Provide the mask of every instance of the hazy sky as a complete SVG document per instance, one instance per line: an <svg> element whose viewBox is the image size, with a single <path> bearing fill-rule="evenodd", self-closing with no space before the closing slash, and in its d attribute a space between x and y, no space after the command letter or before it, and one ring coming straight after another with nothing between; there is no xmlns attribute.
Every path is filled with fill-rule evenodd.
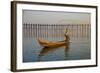
<svg viewBox="0 0 100 73"><path fill-rule="evenodd" d="M91 19L91 17L90 13L82 13L68 12L60 12L46 11L41 11L27 10L23 10L23 23L27 23L40 24L90 24L91 21L90 17Z"/></svg>

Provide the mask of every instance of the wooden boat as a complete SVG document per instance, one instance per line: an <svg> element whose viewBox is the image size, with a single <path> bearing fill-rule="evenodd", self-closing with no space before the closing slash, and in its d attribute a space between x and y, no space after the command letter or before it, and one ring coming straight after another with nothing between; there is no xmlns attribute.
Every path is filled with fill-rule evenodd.
<svg viewBox="0 0 100 73"><path fill-rule="evenodd" d="M39 44L45 47L49 47L47 48L52 47L56 47L65 45L69 44L69 41L70 39L67 33L68 31L67 27L64 35L65 35L65 40L63 41L59 41L55 42L49 41L42 39L38 38L38 40Z"/></svg>
<svg viewBox="0 0 100 73"><path fill-rule="evenodd" d="M42 39L38 39L39 44L43 46L44 47L56 47L66 45L67 42L65 41L59 41L55 42L49 41Z"/></svg>

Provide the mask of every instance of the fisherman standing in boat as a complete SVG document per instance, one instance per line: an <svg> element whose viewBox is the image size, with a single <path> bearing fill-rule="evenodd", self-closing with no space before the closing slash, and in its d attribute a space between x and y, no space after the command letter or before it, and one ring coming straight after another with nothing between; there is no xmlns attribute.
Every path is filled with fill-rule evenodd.
<svg viewBox="0 0 100 73"><path fill-rule="evenodd" d="M65 35L65 40L68 44L70 40L70 38L68 34L68 30L67 27L64 35Z"/></svg>

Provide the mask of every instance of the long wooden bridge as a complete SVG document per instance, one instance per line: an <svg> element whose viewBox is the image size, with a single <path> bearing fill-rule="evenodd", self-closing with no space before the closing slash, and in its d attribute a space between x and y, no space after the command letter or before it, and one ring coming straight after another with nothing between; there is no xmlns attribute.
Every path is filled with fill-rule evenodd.
<svg viewBox="0 0 100 73"><path fill-rule="evenodd" d="M34 37L40 38L44 38L45 39L50 38L54 39L57 38L61 39L64 38L65 29L67 28L68 30L68 35L69 35L71 39L78 39L83 38L90 39L91 38L90 34L91 36L91 25L89 24L33 24L29 23L28 25L28 23L24 23L23 26L23 37L27 37L30 38L32 37L36 38Z"/></svg>

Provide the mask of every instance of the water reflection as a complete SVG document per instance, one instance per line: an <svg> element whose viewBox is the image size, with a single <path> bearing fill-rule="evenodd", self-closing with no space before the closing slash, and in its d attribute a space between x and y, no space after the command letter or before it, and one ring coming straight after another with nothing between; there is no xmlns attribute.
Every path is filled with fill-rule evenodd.
<svg viewBox="0 0 100 73"><path fill-rule="evenodd" d="M68 42L65 46L65 56L67 59L69 48L70 50L70 43L72 42Z"/></svg>

